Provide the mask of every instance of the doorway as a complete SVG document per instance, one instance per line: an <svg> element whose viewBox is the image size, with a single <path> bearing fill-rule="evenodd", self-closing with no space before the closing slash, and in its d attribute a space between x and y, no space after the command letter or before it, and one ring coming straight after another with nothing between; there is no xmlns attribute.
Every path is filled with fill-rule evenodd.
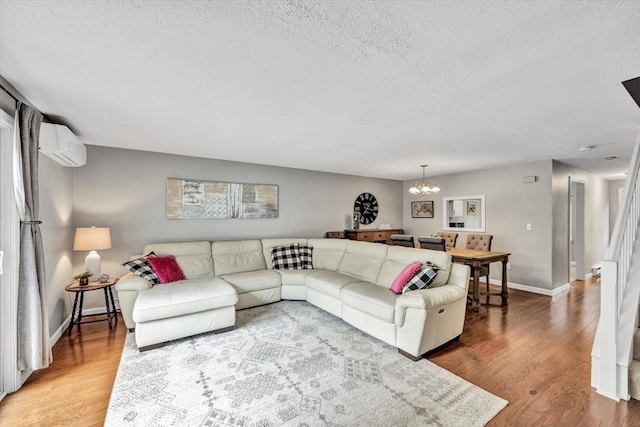
<svg viewBox="0 0 640 427"><path fill-rule="evenodd" d="M585 246L585 181L570 177L569 182L569 264L569 284L575 280L586 280L586 272L584 260Z"/></svg>
<svg viewBox="0 0 640 427"><path fill-rule="evenodd" d="M8 393L15 391L21 386L21 377L17 369L17 303L19 222L13 190L13 154L12 150L13 138L13 120L9 114L0 109L0 400Z"/></svg>

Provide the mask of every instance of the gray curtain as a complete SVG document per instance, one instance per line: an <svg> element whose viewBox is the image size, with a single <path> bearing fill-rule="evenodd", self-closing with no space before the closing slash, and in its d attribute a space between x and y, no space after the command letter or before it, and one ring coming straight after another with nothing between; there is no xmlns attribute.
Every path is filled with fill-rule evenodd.
<svg viewBox="0 0 640 427"><path fill-rule="evenodd" d="M38 177L39 135L43 117L40 112L19 102L17 108L20 142L20 148L25 199L25 216L21 224L19 277L18 290L18 370L33 370L45 368L51 363L52 359L49 337L43 247L39 223L39 192Z"/></svg>

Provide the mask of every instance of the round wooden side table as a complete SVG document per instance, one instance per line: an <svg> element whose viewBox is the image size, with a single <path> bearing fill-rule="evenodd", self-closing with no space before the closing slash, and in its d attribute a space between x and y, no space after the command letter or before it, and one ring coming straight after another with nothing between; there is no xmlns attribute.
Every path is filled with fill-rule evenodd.
<svg viewBox="0 0 640 427"><path fill-rule="evenodd" d="M66 291L75 293L75 296L70 325L68 329L68 336L71 336L72 330L75 324L79 329L81 324L88 323L92 323L102 321L108 321L109 328L112 329L112 318L117 322L117 314L112 290L112 286L118 282L119 278L110 279L106 282L91 281L88 285L80 286L77 281L70 284L65 287ZM102 289L104 292L106 312L106 318L82 321L83 316L82 312L85 292L90 291L98 290ZM85 317L101 316L105 314L89 315Z"/></svg>

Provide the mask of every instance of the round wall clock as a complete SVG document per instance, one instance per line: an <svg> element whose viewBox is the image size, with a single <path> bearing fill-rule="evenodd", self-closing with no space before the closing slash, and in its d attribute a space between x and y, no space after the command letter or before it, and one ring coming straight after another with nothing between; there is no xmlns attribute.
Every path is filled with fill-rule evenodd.
<svg viewBox="0 0 640 427"><path fill-rule="evenodd" d="M377 218L379 209L378 203L374 195L367 193L361 193L356 199L354 205L354 212L359 212L360 216L360 224L369 224L373 222Z"/></svg>

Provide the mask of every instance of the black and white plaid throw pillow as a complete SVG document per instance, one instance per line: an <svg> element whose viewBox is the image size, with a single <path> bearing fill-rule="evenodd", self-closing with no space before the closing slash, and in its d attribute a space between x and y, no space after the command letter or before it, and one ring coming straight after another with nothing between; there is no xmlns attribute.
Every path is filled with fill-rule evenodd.
<svg viewBox="0 0 640 427"><path fill-rule="evenodd" d="M313 269L313 262L312 258L313 252L313 245L307 245L305 246L299 246L298 251L299 249L299 255L302 267L302 269Z"/></svg>
<svg viewBox="0 0 640 427"><path fill-rule="evenodd" d="M411 291L428 288L433 282L439 270L440 269L430 262L426 262L420 269L409 281L402 290L402 294Z"/></svg>
<svg viewBox="0 0 640 427"><path fill-rule="evenodd" d="M302 265L299 254L298 245L299 244L295 243L290 245L271 248L271 256L274 269L301 269Z"/></svg>
<svg viewBox="0 0 640 427"><path fill-rule="evenodd" d="M154 251L150 253L143 257L123 263L122 265L137 275L149 281L153 284L159 284L160 280L146 259L148 257L155 257Z"/></svg>

